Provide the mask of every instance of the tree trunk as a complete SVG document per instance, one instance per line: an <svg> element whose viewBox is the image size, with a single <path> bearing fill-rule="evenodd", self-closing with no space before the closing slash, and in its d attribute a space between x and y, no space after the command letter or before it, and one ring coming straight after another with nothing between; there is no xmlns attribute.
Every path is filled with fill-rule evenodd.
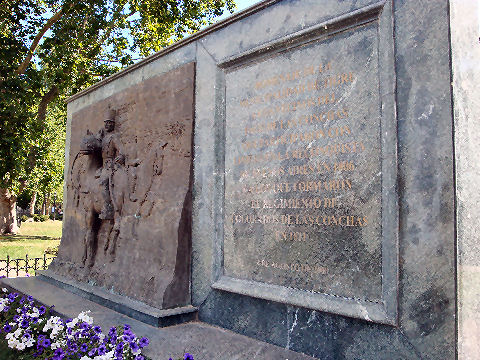
<svg viewBox="0 0 480 360"><path fill-rule="evenodd" d="M51 205L50 192L48 192L46 200L46 215L50 215L51 211Z"/></svg>
<svg viewBox="0 0 480 360"><path fill-rule="evenodd" d="M41 211L41 215L45 215L46 213L46 205L47 207L46 200L46 194L44 194L43 197L43 199Z"/></svg>
<svg viewBox="0 0 480 360"><path fill-rule="evenodd" d="M12 194L6 189L0 188L0 234L15 234L18 230L16 216L16 197Z"/></svg>
<svg viewBox="0 0 480 360"><path fill-rule="evenodd" d="M37 194L37 192L33 192L29 205L27 209L27 215L29 216L33 216L35 210L35 206Z"/></svg>

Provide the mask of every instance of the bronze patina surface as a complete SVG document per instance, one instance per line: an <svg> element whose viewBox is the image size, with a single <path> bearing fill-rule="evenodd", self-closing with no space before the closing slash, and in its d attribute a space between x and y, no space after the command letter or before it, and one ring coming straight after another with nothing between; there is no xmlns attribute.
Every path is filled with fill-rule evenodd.
<svg viewBox="0 0 480 360"><path fill-rule="evenodd" d="M194 117L194 63L190 63L167 73L151 78L77 111L72 116L69 171L66 180L67 186L63 236L58 257L49 269L59 275L96 285L159 308L169 308L188 304L190 300L191 196L192 133Z"/></svg>

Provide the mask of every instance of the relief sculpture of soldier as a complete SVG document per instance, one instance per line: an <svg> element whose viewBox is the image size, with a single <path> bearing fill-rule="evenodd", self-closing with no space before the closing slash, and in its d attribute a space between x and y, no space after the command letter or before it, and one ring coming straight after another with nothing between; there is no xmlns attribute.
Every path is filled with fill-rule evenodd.
<svg viewBox="0 0 480 360"><path fill-rule="evenodd" d="M102 241L104 252L111 262L115 261L116 250L122 223L130 223L130 227L123 226L125 232L124 237L131 239L137 239L137 226L140 219L149 217L154 206L162 204L162 194L158 188L161 182L160 178L163 172L163 165L165 150L167 143L159 139L155 139L149 146L150 150L139 159L134 156L136 149L131 148L130 154L124 154L119 132L115 132L115 110L108 110L105 115L104 126L96 135L88 131L80 143L80 150L73 162L71 173L71 183L76 184L74 191L74 202L77 208L82 208L85 212L85 232L82 264L92 268L94 264L100 237ZM83 159L77 162L80 155L84 155ZM129 155L133 158L128 161Z"/></svg>
<svg viewBox="0 0 480 360"><path fill-rule="evenodd" d="M114 171L114 161L119 153L119 146L120 142L117 134L114 133L115 125L115 111L111 110L107 113L107 117L104 121L104 129L100 130L98 137L102 144L101 151L103 164L99 171L100 182L102 186L103 207L98 217L103 220L114 220L114 208L112 200L112 183L111 179Z"/></svg>
<svg viewBox="0 0 480 360"><path fill-rule="evenodd" d="M120 154L119 146L120 144L119 135L114 132L115 128L115 110L107 110L104 122L104 128L99 131L97 135L93 135L88 130L86 136L82 140L79 154L88 155L92 163L98 163L99 167L92 166L88 167L95 170L94 179L90 179L89 185L84 184L83 197L82 204L86 212L86 227L87 231L84 240L84 254L82 259L83 265L93 266L98 242L98 231L100 227L96 221L100 220L102 224L106 224L108 236L105 247L108 248L109 239L112 235L116 240L119 230L119 224L115 224L115 206L113 200L113 184L112 180L114 171L115 160Z"/></svg>

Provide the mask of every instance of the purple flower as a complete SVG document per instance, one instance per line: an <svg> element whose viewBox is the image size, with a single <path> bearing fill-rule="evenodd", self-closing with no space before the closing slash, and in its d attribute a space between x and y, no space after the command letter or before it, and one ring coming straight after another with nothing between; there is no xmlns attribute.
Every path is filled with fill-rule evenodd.
<svg viewBox="0 0 480 360"><path fill-rule="evenodd" d="M12 327L8 324L6 324L3 328L4 332L9 333L12 329Z"/></svg>
<svg viewBox="0 0 480 360"><path fill-rule="evenodd" d="M45 349L46 348L50 347L51 343L50 339L46 338L45 338L42 343L42 345Z"/></svg>
<svg viewBox="0 0 480 360"><path fill-rule="evenodd" d="M142 355L138 355L133 359L136 360L144 360L145 359Z"/></svg>
<svg viewBox="0 0 480 360"><path fill-rule="evenodd" d="M135 352L138 350L139 350L139 348L138 344L134 342L130 342L130 344L129 344L132 351Z"/></svg>
<svg viewBox="0 0 480 360"><path fill-rule="evenodd" d="M9 301L12 302L18 297L18 294L16 293L10 293L8 296Z"/></svg>
<svg viewBox="0 0 480 360"><path fill-rule="evenodd" d="M9 306L5 306L3 311L6 312L8 312L10 308Z"/></svg>
<svg viewBox="0 0 480 360"><path fill-rule="evenodd" d="M97 334L101 333L102 331L100 326L95 326L93 329Z"/></svg>
<svg viewBox="0 0 480 360"><path fill-rule="evenodd" d="M148 338L144 337L143 337L139 340L139 344L140 348L143 348L149 345L149 341Z"/></svg>
<svg viewBox="0 0 480 360"><path fill-rule="evenodd" d="M21 327L23 328L27 328L29 325L29 321L27 319L23 319L21 323Z"/></svg>
<svg viewBox="0 0 480 360"><path fill-rule="evenodd" d="M57 348L54 353L54 355L53 360L59 360L63 359L65 355L64 351L60 348Z"/></svg>
<svg viewBox="0 0 480 360"><path fill-rule="evenodd" d="M123 339L127 342L131 342L135 340L135 335L133 334L124 334Z"/></svg>
<svg viewBox="0 0 480 360"><path fill-rule="evenodd" d="M46 310L45 306L41 305L43 306L41 306L38 308L39 312L40 316L41 315L45 314Z"/></svg>
<svg viewBox="0 0 480 360"><path fill-rule="evenodd" d="M184 360L194 360L194 359L193 355L189 354L190 353L185 353L184 356Z"/></svg>
<svg viewBox="0 0 480 360"><path fill-rule="evenodd" d="M97 350L97 348L92 348L88 353L89 356L92 357L94 356Z"/></svg>
<svg viewBox="0 0 480 360"><path fill-rule="evenodd" d="M75 342L68 340L70 341L67 341L68 350L72 352L76 352L78 348L77 344Z"/></svg>
<svg viewBox="0 0 480 360"><path fill-rule="evenodd" d="M90 329L90 325L88 323L84 322L80 324L79 327L81 329L86 330Z"/></svg>
<svg viewBox="0 0 480 360"><path fill-rule="evenodd" d="M124 330L126 331L130 330L131 326L130 328L130 325L126 324L124 326Z"/></svg>
<svg viewBox="0 0 480 360"><path fill-rule="evenodd" d="M104 346L103 344L99 346L98 349L98 355L103 356L101 355L105 355L107 348L106 350L105 344Z"/></svg>
<svg viewBox="0 0 480 360"><path fill-rule="evenodd" d="M84 345L83 343L80 347L80 351L82 352L86 352L88 349L88 345L84 343Z"/></svg>

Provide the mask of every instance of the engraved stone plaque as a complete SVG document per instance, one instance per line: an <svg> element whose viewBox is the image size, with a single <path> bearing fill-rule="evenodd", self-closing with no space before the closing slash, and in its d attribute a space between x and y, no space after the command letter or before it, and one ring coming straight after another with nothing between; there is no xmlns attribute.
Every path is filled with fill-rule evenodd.
<svg viewBox="0 0 480 360"><path fill-rule="evenodd" d="M393 125L392 118L382 113L386 109L382 95L384 89L379 46L378 21L371 21L339 32L333 35L287 42L273 50L249 54L238 61L229 60L224 68L225 100L225 153L223 274L218 287L228 290L242 285L249 295L248 284L257 288L254 296L278 299L286 291L298 297L307 292L314 302L302 304L315 308L316 299L351 302L382 308L384 301L385 287L383 270L395 239L387 240L382 228L386 213L391 213L395 191L386 187L396 170L390 155L395 146L395 135L386 132Z"/></svg>
<svg viewBox="0 0 480 360"><path fill-rule="evenodd" d="M272 58L231 71L226 76L226 125L225 273L230 276L325 293L378 301L381 296L381 242L380 229L381 193L380 160L381 156L377 49L375 26L342 35L341 43L338 38L291 49ZM236 79L245 79L239 85Z"/></svg>

